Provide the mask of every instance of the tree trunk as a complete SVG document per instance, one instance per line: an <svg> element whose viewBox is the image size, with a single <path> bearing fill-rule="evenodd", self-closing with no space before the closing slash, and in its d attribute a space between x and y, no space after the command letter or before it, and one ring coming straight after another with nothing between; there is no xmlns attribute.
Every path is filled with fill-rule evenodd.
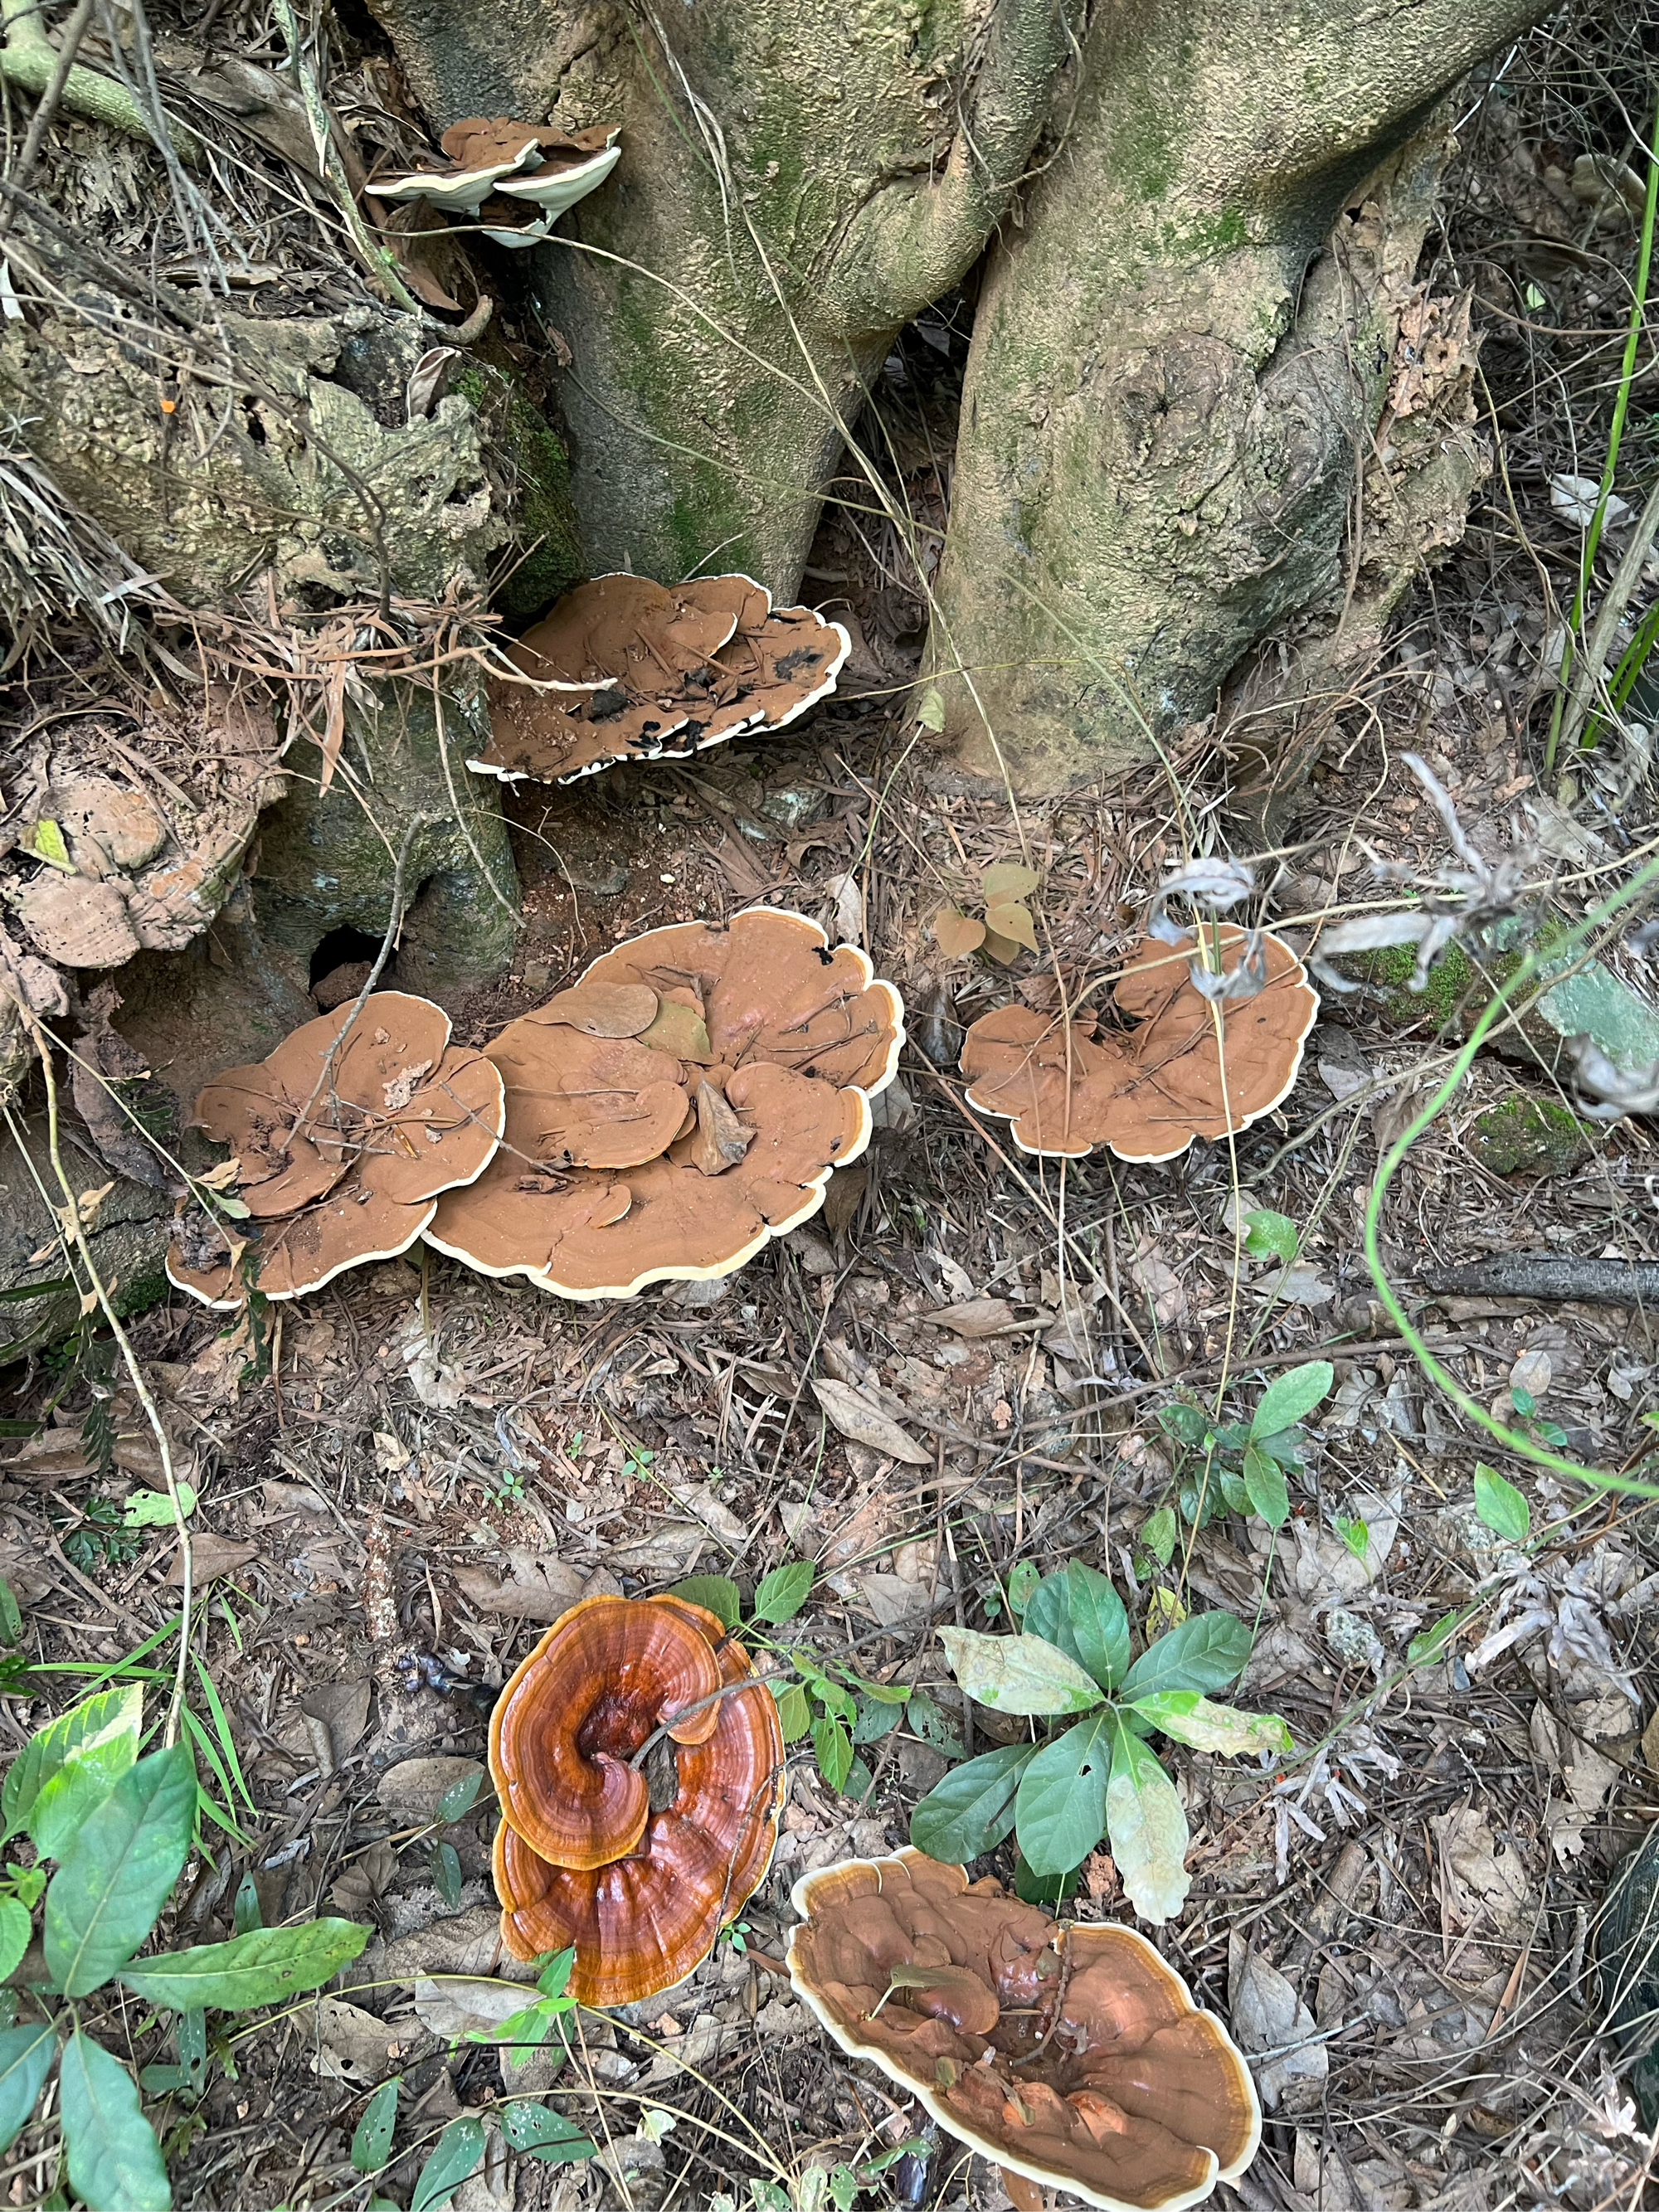
<svg viewBox="0 0 1659 2212"><path fill-rule="evenodd" d="M903 323L953 285L976 258L1026 165L1068 40L1054 0L949 0L923 11L902 0L871 0L854 14L838 0L702 0L665 17L601 0L566 7L517 0L468 12L441 0L374 0L414 88L440 128L469 112L509 112L572 128L622 123L624 159L611 184L568 214L536 272L547 313L574 356L561 394L574 437L573 483L593 571L628 568L668 580L704 570L745 569L787 599L796 593L826 483L868 382Z"/></svg>
<svg viewBox="0 0 1659 2212"><path fill-rule="evenodd" d="M1087 39L1080 97L1062 149L1034 187L1023 225L999 237L981 289L963 401L949 530L930 647L962 765L1029 789L1060 790L1147 753L1159 734L1214 711L1218 687L1249 643L1336 584L1346 514L1386 388L1386 302L1304 289L1310 264L1352 191L1461 73L1539 13L1535 0L1380 0L1361 10L1285 0L1158 0L1158 5L1099 9ZM1419 160L1391 179L1422 205L1433 173Z"/></svg>

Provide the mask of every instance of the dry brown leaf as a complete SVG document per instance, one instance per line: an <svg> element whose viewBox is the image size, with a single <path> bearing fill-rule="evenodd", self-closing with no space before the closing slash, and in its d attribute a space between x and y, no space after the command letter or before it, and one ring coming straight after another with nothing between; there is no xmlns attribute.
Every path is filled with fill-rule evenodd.
<svg viewBox="0 0 1659 2212"><path fill-rule="evenodd" d="M984 943L987 933L984 921L964 915L954 907L945 906L934 914L930 923L931 932L941 952L949 959L969 955Z"/></svg>
<svg viewBox="0 0 1659 2212"><path fill-rule="evenodd" d="M831 1425L843 1436L873 1450L912 1466L932 1465L934 1454L919 1444L861 1391L847 1383L816 1377L811 1387Z"/></svg>
<svg viewBox="0 0 1659 2212"><path fill-rule="evenodd" d="M706 1080L699 1085L695 1099L698 1128L690 1146L690 1160L706 1176L717 1175L742 1160L757 1132L744 1126L725 1097Z"/></svg>
<svg viewBox="0 0 1659 2212"><path fill-rule="evenodd" d="M1024 864L1006 862L994 864L983 871L981 878L981 893L988 905L1023 899L1037 888L1041 878L1038 872Z"/></svg>
<svg viewBox="0 0 1659 2212"><path fill-rule="evenodd" d="M192 1582L197 1589L217 1577L237 1573L258 1557L258 1547L251 1542L224 1538L206 1530L191 1531ZM176 1552L166 1580L170 1586L181 1587L184 1580L182 1552Z"/></svg>
<svg viewBox="0 0 1659 2212"><path fill-rule="evenodd" d="M1000 1336L1046 1327L1054 1319L1053 1314L1039 1307L1022 1318L1008 1300L988 1297L970 1299L925 1316L932 1324L945 1328L959 1336L970 1340Z"/></svg>
<svg viewBox="0 0 1659 2212"><path fill-rule="evenodd" d="M478 1611L551 1624L585 1593L586 1577L576 1569L554 1557L519 1547L508 1547L504 1568L488 1565L458 1565L453 1571L455 1583L464 1598Z"/></svg>
<svg viewBox="0 0 1659 2212"><path fill-rule="evenodd" d="M1012 941L1035 953L1038 948L1034 919L1027 907L1015 901L988 906L986 915L987 937Z"/></svg>

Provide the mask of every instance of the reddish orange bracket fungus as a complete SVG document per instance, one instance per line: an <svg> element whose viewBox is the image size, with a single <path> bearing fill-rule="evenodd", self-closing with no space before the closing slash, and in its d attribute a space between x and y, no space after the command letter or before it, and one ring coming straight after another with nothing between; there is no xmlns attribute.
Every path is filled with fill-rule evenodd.
<svg viewBox="0 0 1659 2212"><path fill-rule="evenodd" d="M1255 993L1208 999L1194 986L1188 970L1200 949L1193 939L1143 941L1113 992L1115 1005L1135 1026L1097 1030L1092 1014L1067 1020L1019 1004L1000 1006L974 1022L964 1038L960 1065L969 1079L968 1104L1012 1121L1015 1143L1025 1152L1044 1156L1081 1157L1103 1142L1125 1160L1160 1161L1176 1158L1198 1136L1212 1139L1242 1130L1278 1104L1292 1089L1320 1000L1301 963L1281 939L1256 933L1262 981ZM1203 933L1217 951L1222 975L1235 971L1252 940L1235 925L1223 924Z"/></svg>
<svg viewBox="0 0 1659 2212"><path fill-rule="evenodd" d="M1122 1925L1061 1926L988 1880L969 1884L965 1870L908 1849L890 1858L843 1863L801 1877L793 1894L803 1923L792 1932L787 1956L792 1984L844 2051L878 2064L949 2130L1014 2176L1072 2193L1112 2212L1180 2212L1243 2172L1259 2148L1261 2112L1249 2068L1218 2018L1195 2007L1184 1982L1142 1936Z"/></svg>
<svg viewBox="0 0 1659 2212"><path fill-rule="evenodd" d="M500 1072L480 1053L451 1046L449 1017L427 1000L390 990L301 1025L261 1064L229 1069L198 1096L195 1120L211 1139L229 1146L238 1163L237 1193L257 1230L252 1279L264 1295L281 1300L315 1290L347 1267L404 1252L431 1222L440 1193L477 1177L495 1152L505 1121L505 1092ZM166 1264L172 1281L210 1305L236 1306L243 1295L242 1269L227 1233L193 1208L179 1223Z"/></svg>
<svg viewBox="0 0 1659 2212"><path fill-rule="evenodd" d="M903 1036L902 1002L855 947L829 948L823 932L804 917L762 908L738 915L727 928L683 924L649 933L598 960L574 988L507 1026L486 1050L507 1086L503 1150L476 1182L442 1203L426 1236L438 1249L489 1274L522 1273L541 1288L574 1298L629 1296L655 1279L707 1279L729 1273L818 1208L830 1173L862 1152L871 1133L870 1098L891 1081Z"/></svg>
<svg viewBox="0 0 1659 2212"><path fill-rule="evenodd" d="M831 690L851 646L847 631L803 606L774 611L766 589L744 575L720 576L669 587L629 574L606 575L575 588L509 649L508 659L526 682L500 678L489 688L492 732L489 747L468 766L510 783L526 779L565 783L631 758L686 757L746 730L779 729Z"/></svg>
<svg viewBox="0 0 1659 2212"><path fill-rule="evenodd" d="M492 1718L489 1761L504 1814L493 1853L504 1948L519 1959L574 1946L570 1993L585 2004L631 2003L674 1985L698 1965L763 1877L775 1845L785 1782L784 1750L775 1699L714 1614L672 1597L636 1601L606 1596L580 1601L558 1620L510 1679Z"/></svg>

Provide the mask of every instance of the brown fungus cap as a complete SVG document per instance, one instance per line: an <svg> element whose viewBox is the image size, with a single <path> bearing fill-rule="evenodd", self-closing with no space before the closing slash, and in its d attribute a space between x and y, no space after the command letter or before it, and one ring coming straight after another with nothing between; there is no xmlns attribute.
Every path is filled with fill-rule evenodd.
<svg viewBox="0 0 1659 2212"><path fill-rule="evenodd" d="M1260 933L1265 981L1255 994L1208 1001L1192 983L1188 969L1198 947L1188 936L1169 944L1144 939L1112 994L1116 1007L1134 1026L1095 1032L1090 1017L1071 1021L1016 1003L981 1016L966 1032L961 1058L970 1107L1011 1120L1017 1146L1032 1154L1079 1158L1102 1143L1127 1161L1164 1161L1179 1155L1198 1137L1212 1139L1242 1130L1278 1104L1292 1089L1320 1000L1298 959L1282 939ZM1246 951L1247 933L1225 923L1216 932L1223 971L1235 969ZM1218 1017L1225 1048L1218 1049Z"/></svg>
<svg viewBox="0 0 1659 2212"><path fill-rule="evenodd" d="M286 1299L315 1289L348 1266L398 1255L416 1239L432 1218L439 1194L480 1175L497 1147L506 1115L501 1073L481 1053L449 1045L449 1018L429 1000L386 991L301 1025L263 1062L228 1071L198 1094L195 1119L210 1137L229 1146L240 1164L238 1191L259 1235L254 1249L256 1285L268 1297ZM236 1305L242 1291L231 1261L197 1264L211 1242L188 1231L170 1247L167 1271L176 1285L212 1305Z"/></svg>
<svg viewBox="0 0 1659 2212"><path fill-rule="evenodd" d="M439 1249L490 1274L522 1273L545 1290L576 1298L629 1296L655 1279L706 1279L728 1273L817 1210L832 1170L860 1156L871 1133L869 1097L891 1080L903 1036L901 1001L855 947L830 951L823 931L804 917L763 908L740 915L726 930L690 924L654 931L601 957L573 990L508 1026L487 1050L507 1081L507 1132L501 1152L475 1184L441 1204L427 1237ZM615 1126L574 1162L565 1121L556 1157L549 1150L554 1065L596 1068L601 1051L640 1088L623 1102L629 1115L648 1092L661 1102L654 1123L625 1123L619 1135L659 1138L653 1157L624 1162ZM629 1027L628 1038L593 1038L586 1030ZM655 1087L644 1082L653 1060L663 1071Z"/></svg>
<svg viewBox="0 0 1659 2212"><path fill-rule="evenodd" d="M494 1864L504 1948L519 1959L574 1946L569 1993L583 2004L627 2004L673 1986L708 1955L722 1925L735 1916L764 1876L775 1845L786 1777L784 1748L775 1700L714 1615L678 1599L584 1601L550 1631L539 1651L589 1604L627 1608L626 1632L639 1637L638 1617L647 1615L650 1638L662 1640L664 1618L700 1644L716 1686L750 1682L703 1710L714 1721L701 1741L675 1741L628 1851L586 1869L556 1865L540 1856L521 1832L526 1793L507 1753L519 1748L516 1731L491 1728L491 1764L505 1814L495 1838ZM653 1689L637 1697L625 1657L596 1698L591 1685L577 1692L586 1709L571 1730L579 1756L625 1765L660 1723L649 1713ZM526 1670L521 1667L501 1702L504 1705ZM690 1737L699 1713L676 1736ZM568 1812L560 1810L557 1826L570 1826Z"/></svg>
<svg viewBox="0 0 1659 2212"><path fill-rule="evenodd" d="M793 1894L803 1923L791 1933L787 1958L792 1984L845 2051L873 2061L920 2100L940 2124L1015 2176L1071 2192L1108 2212L1179 2212L1243 2172L1260 2144L1260 2110L1248 2067L1217 2017L1195 2007L1183 1981L1143 1936L1119 1924L1064 1928L988 1880L970 1884L965 1871L907 1849L891 1858L843 1863L801 1877Z"/></svg>
<svg viewBox="0 0 1659 2212"><path fill-rule="evenodd" d="M779 730L832 690L851 646L846 629L803 606L774 610L766 589L745 575L731 574L666 587L632 575L605 576L576 588L510 648L512 664L534 683L563 687L541 692L502 678L490 687L492 737L487 750L468 766L511 782L526 777L564 783L630 758L685 757L745 731Z"/></svg>

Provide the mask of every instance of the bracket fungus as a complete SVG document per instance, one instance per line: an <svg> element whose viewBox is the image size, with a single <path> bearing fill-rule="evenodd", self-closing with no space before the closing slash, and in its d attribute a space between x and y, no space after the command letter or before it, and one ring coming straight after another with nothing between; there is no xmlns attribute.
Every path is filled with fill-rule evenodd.
<svg viewBox="0 0 1659 2212"><path fill-rule="evenodd" d="M557 1620L507 1682L492 1716L489 1762L503 1813L494 1848L503 1946L517 1959L574 1946L569 1993L586 2005L628 2004L671 1987L694 1970L764 1876L775 1841L787 1774L775 1700L715 1614L672 1596L637 1601L606 1595L580 1601Z"/></svg>
<svg viewBox="0 0 1659 2212"><path fill-rule="evenodd" d="M702 579L670 587L631 574L614 574L577 586L508 649L518 678L498 678L489 687L492 732L489 746L468 767L509 783L527 779L566 783L630 759L689 757L743 732L780 730L832 690L851 646L846 629L804 606L775 609L765 588L743 574Z"/></svg>
<svg viewBox="0 0 1659 2212"><path fill-rule="evenodd" d="M530 202L538 221L537 237L545 237L553 220L604 181L620 157L617 127L599 126L573 134L503 118L471 117L457 122L443 133L439 143L447 165L441 168L421 169L368 183L367 193L392 203L421 200L444 213L477 219L490 196L505 196Z"/></svg>
<svg viewBox="0 0 1659 2212"><path fill-rule="evenodd" d="M1143 1936L1121 1924L1060 1925L988 1879L970 1883L965 1870L907 1849L890 1857L832 1865L801 1877L792 1895L802 1923L792 1931L787 1958L792 1984L844 2051L876 2063L949 2130L1016 2178L1060 2189L1113 2212L1179 2212L1240 2175L1255 2154L1261 2130L1259 2105L1247 2063L1215 2015L1195 2006L1184 1982Z"/></svg>
<svg viewBox="0 0 1659 2212"><path fill-rule="evenodd" d="M476 1181L446 1195L425 1235L437 1249L490 1275L524 1274L540 1289L576 1299L630 1296L656 1279L707 1279L726 1274L817 1209L831 1172L861 1154L872 1133L870 1099L892 1079L903 1036L902 1001L856 947L830 948L823 931L804 916L762 907L738 915L730 925L676 924L646 933L598 959L575 987L509 1024L485 1050L507 1085L506 1136L500 1153Z"/></svg>
<svg viewBox="0 0 1659 2212"><path fill-rule="evenodd" d="M449 1017L427 1000L387 990L300 1026L264 1062L228 1070L198 1095L194 1121L210 1138L230 1146L237 1162L236 1194L257 1229L252 1277L264 1295L281 1300L316 1290L349 1266L396 1256L415 1242L431 1220L441 1193L478 1176L496 1151L505 1121L501 1074L481 1053L451 1045ZM240 1253L223 1230L193 1206L181 1214L166 1264L173 1283L212 1306L234 1307L242 1301Z"/></svg>
<svg viewBox="0 0 1659 2212"><path fill-rule="evenodd" d="M960 1061L970 1107L1012 1121L1014 1142L1028 1154L1080 1158L1102 1142L1127 1161L1159 1162L1175 1158L1198 1137L1212 1139L1242 1130L1279 1103L1293 1087L1320 1000L1300 961L1281 938L1220 923L1205 934L1217 948L1216 989L1207 994L1192 978L1200 948L1193 937L1142 940L1112 993L1116 1010L1133 1027L1098 1029L1091 1011L1065 1018L1013 1003L980 1017L965 1034ZM1247 990L1226 988L1250 963Z"/></svg>

